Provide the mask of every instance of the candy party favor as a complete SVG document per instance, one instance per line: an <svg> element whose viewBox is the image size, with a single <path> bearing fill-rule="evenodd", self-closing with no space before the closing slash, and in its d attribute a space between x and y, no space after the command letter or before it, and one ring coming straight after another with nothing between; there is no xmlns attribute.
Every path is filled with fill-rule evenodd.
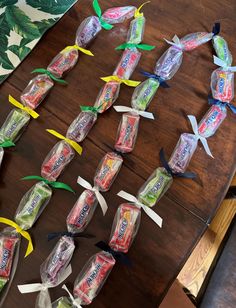
<svg viewBox="0 0 236 308"><path fill-rule="evenodd" d="M76 43L77 45L85 48L98 34L102 29L101 25L99 21L99 18L95 16L89 16L91 17L87 17L80 25L77 30L76 35Z"/></svg>
<svg viewBox="0 0 236 308"><path fill-rule="evenodd" d="M234 95L234 72L229 71L222 69L224 68L220 68L215 70L214 70L211 76L211 89L213 98L222 102L229 102L233 99Z"/></svg>
<svg viewBox="0 0 236 308"><path fill-rule="evenodd" d="M231 66L232 62L232 55L230 51L229 50L228 45L224 38L218 35L214 35L212 39L213 45L214 48L217 56L219 58L225 62L227 66Z"/></svg>
<svg viewBox="0 0 236 308"><path fill-rule="evenodd" d="M99 107L98 110L99 113L102 113L111 107L117 99L119 94L120 88L120 83L116 81L110 81L106 83L105 84L100 91L97 97L95 102L94 107Z"/></svg>
<svg viewBox="0 0 236 308"><path fill-rule="evenodd" d="M124 21L133 17L136 9L136 7L132 6L126 6L122 7L117 7L111 8L106 10L102 15L103 20L108 23L111 24L123 23Z"/></svg>
<svg viewBox="0 0 236 308"><path fill-rule="evenodd" d="M143 38L145 26L145 18L144 16L140 16L131 21L129 30L127 40L128 43L137 44L141 43Z"/></svg>

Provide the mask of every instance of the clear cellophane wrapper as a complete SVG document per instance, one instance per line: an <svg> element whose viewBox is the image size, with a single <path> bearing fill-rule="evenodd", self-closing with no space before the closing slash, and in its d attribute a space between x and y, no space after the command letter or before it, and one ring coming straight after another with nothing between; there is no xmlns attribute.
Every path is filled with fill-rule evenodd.
<svg viewBox="0 0 236 308"><path fill-rule="evenodd" d="M80 196L71 210L68 216L66 221L67 225L67 228L69 232L76 233L83 232L91 220L98 203L98 201L94 192L95 191L89 190L84 190L82 194Z"/></svg>
<svg viewBox="0 0 236 308"><path fill-rule="evenodd" d="M71 70L76 64L78 60L79 54L78 50L72 47L71 48L65 49L64 49L54 57L50 63L47 68L47 70L51 72L55 77L60 78Z"/></svg>
<svg viewBox="0 0 236 308"><path fill-rule="evenodd" d="M56 180L62 172L67 165L71 162L75 155L75 151L73 149L66 141L62 140L57 143L56 144L48 154L45 159L41 167L41 173L42 177L43 177L50 181L56 181Z"/></svg>
<svg viewBox="0 0 236 308"><path fill-rule="evenodd" d="M14 228L8 227L0 231L0 307L4 307L3 304L6 296L10 287L12 281L14 277L18 262L21 238L20 234L16 232Z"/></svg>
<svg viewBox="0 0 236 308"><path fill-rule="evenodd" d="M102 15L102 18L106 23L113 24L123 23L124 21L133 17L136 9L136 7L132 6L124 6L122 7L116 7L107 9Z"/></svg>
<svg viewBox="0 0 236 308"><path fill-rule="evenodd" d="M117 76L122 79L128 80L131 76L135 69L139 61L141 56L141 52L139 52L137 48L133 47L135 48L127 48L124 50L120 60L114 72L113 71L113 75Z"/></svg>
<svg viewBox="0 0 236 308"><path fill-rule="evenodd" d="M204 44L212 39L213 35L213 33L211 32L195 32L197 33L192 33L187 35L180 39L180 42L182 46L184 51L190 51Z"/></svg>
<svg viewBox="0 0 236 308"><path fill-rule="evenodd" d="M21 200L15 214L15 220L18 225L24 230L27 230L31 228L39 217L50 200L52 195L52 191L50 187L46 184L43 182L38 182L28 191L26 193Z"/></svg>
<svg viewBox="0 0 236 308"><path fill-rule="evenodd" d="M56 287L60 281L62 276L69 264L73 254L75 247L73 239L70 237L64 236L60 238L60 239L46 260L41 264L40 268L40 272L42 283L50 285ZM48 289L46 288L39 292L36 302L36 308L40 308L51 307L51 301Z"/></svg>
<svg viewBox="0 0 236 308"><path fill-rule="evenodd" d="M140 16L135 18L131 21L129 31L127 37L127 41L128 43L137 44L141 43L143 39L144 34L145 26L146 21L144 16Z"/></svg>
<svg viewBox="0 0 236 308"><path fill-rule="evenodd" d="M233 60L232 55L228 47L228 45L225 39L222 37L218 35L214 35L212 39L213 45L214 48L217 56L219 58L225 62L227 66L231 66Z"/></svg>
<svg viewBox="0 0 236 308"><path fill-rule="evenodd" d="M30 120L30 115L26 112L20 109L12 109L5 121L0 129L0 143L9 140L13 142L15 142L19 139Z"/></svg>
<svg viewBox="0 0 236 308"><path fill-rule="evenodd" d="M157 203L169 188L172 184L173 180L172 176L167 172L165 168L161 167L160 167L158 168L157 168L143 185L138 192L138 197L137 199L143 204L147 206L152 207Z"/></svg>
<svg viewBox="0 0 236 308"><path fill-rule="evenodd" d="M70 299L67 297L60 297L60 298L53 302L52 304L52 308L75 308L75 307L72 303Z"/></svg>
<svg viewBox="0 0 236 308"><path fill-rule="evenodd" d="M99 19L97 16L90 16L83 20L82 22L78 28L76 34L76 39L75 41L78 46L85 48L98 34L102 29Z"/></svg>
<svg viewBox="0 0 236 308"><path fill-rule="evenodd" d="M133 151L136 142L138 131L140 117L138 114L132 113L124 113L120 122L117 135L116 141L114 146L116 150L122 153L128 153L132 151Z"/></svg>
<svg viewBox="0 0 236 308"><path fill-rule="evenodd" d="M97 296L108 277L112 269L116 262L114 258L111 254L107 252L101 251L90 258L78 276L75 281L73 295L74 293L74 298L80 301L82 305L87 305L91 303L96 296Z"/></svg>
<svg viewBox="0 0 236 308"><path fill-rule="evenodd" d="M106 83L105 84L100 91L97 97L95 102L94 107L100 107L98 110L99 113L102 113L112 106L117 99L119 94L120 88L120 83L114 81L110 81Z"/></svg>
<svg viewBox="0 0 236 308"><path fill-rule="evenodd" d="M217 68L219 69L214 70L211 76L211 89L213 98L221 101L222 102L229 102L233 100L234 96L234 72L227 71L222 68Z"/></svg>
<svg viewBox="0 0 236 308"><path fill-rule="evenodd" d="M145 111L148 107L158 89L160 84L158 80L153 78L148 78L135 88L132 97L131 102L132 108L137 109L135 110Z"/></svg>
<svg viewBox="0 0 236 308"><path fill-rule="evenodd" d="M97 115L95 112L91 111L81 111L80 113L74 121L72 122L67 131L66 137L77 142L82 142L86 137L90 130L91 130L97 119Z"/></svg>
<svg viewBox="0 0 236 308"><path fill-rule="evenodd" d="M187 169L193 155L196 149L198 144L198 140L196 136L193 134L184 133L182 134L181 134L176 146L170 158L168 163L173 172L182 173L184 173Z"/></svg>
<svg viewBox="0 0 236 308"><path fill-rule="evenodd" d="M23 105L28 107L32 109L36 109L46 96L54 85L54 83L50 77L48 75L44 74L39 74L41 75L38 75L32 79L30 81L24 90L23 90L20 98Z"/></svg>
<svg viewBox="0 0 236 308"><path fill-rule="evenodd" d="M124 203L119 206L115 215L112 227L111 235L110 236L109 245L113 250L122 252L127 253L137 233L139 228L141 215L141 211L138 207L133 204L129 203Z"/></svg>
<svg viewBox="0 0 236 308"><path fill-rule="evenodd" d="M4 150L1 146L0 149L0 168L2 163L2 162L4 154Z"/></svg>
<svg viewBox="0 0 236 308"><path fill-rule="evenodd" d="M102 159L96 171L94 179L94 186L98 188L99 190L104 192L109 190L115 179L118 174L123 162L123 158L118 154L114 152L108 152Z"/></svg>

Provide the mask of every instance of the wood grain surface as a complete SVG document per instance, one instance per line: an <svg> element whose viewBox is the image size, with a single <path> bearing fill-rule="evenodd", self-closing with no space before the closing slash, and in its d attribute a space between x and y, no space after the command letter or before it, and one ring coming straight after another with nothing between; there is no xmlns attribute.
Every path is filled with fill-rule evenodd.
<svg viewBox="0 0 236 308"><path fill-rule="evenodd" d="M208 140L215 159L208 158L200 144L194 155L189 169L198 173L199 180L177 179L155 209L165 220L161 230L143 213L139 232L129 254L134 264L132 268L116 265L102 291L90 306L98 308L119 308L123 307L136 308L153 308L159 305L163 297L206 228L206 223L211 221L221 201L224 197L234 173L236 160L235 149L236 118L230 113L215 136ZM183 63L179 71L169 83L170 89L160 88L149 109L156 117L155 121L141 120L137 142L134 151L125 157L123 166L110 191L104 194L109 206L108 214L104 218L99 207L87 231L97 236L94 240L81 239L72 260L73 273L67 280L70 287L88 258L98 251L94 244L100 240L108 240L113 218L117 208L123 201L115 194L122 189L134 195L154 169L160 165L159 150L164 147L167 157L172 153L181 132L192 132L186 116L193 113L199 121L208 108L207 101L211 73L215 67L212 61L212 47L209 43L189 53L185 53ZM89 48L96 57L81 56L77 65L65 78L69 82L68 86L56 85L39 108L40 118L31 122L15 148L7 150L0 173L0 204L1 216L12 218L21 198L34 183L19 181L22 176L40 173L40 166L47 153L57 141L55 137L45 132L45 128L52 128L64 134L71 121L79 114L79 105L93 105L100 88L103 84L99 77L111 75L122 53L113 49L125 41L129 23L115 26L110 32L103 30ZM23 283L40 282L39 266L48 255L56 242L47 242L46 236L49 232L65 230L65 218L82 190L75 182L79 175L92 182L97 165L105 153L113 148L116 134L121 115L111 109L101 116L83 144L83 155L74 159L59 179L71 185L77 192L76 196L66 191L55 191L51 201L34 227L30 230L36 250L26 259L23 258L26 244L23 239L20 255L19 265L11 288L3 308L34 307L36 294L20 294L16 286ZM234 12L236 5L233 0L227 0L222 11L222 2L183 0L175 1L154 0L143 9L147 20L144 39L145 43L158 46L151 52L144 52L132 79L143 80L139 73L141 69L152 71L156 61L168 46L162 38L171 39L175 33L180 37L192 32L203 31L210 31L214 22L221 20L222 34L227 40L234 57L236 49L234 38L236 23ZM17 99L31 77L30 72L36 67L46 67L54 55L66 46L73 44L77 27L84 18L93 14L91 1L80 0L44 37L26 59L0 88L0 98L1 104L0 123L2 123L12 107L7 103L9 93ZM129 106L133 90L122 85L119 98L115 104ZM127 4L139 6L141 1L112 0L112 7ZM50 291L52 301L66 293L58 287ZM110 7L111 3L100 0L103 9Z"/></svg>

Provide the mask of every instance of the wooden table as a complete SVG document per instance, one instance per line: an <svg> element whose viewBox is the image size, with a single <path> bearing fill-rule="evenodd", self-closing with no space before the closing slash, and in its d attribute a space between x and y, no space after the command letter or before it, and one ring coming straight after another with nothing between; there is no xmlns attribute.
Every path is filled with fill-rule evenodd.
<svg viewBox="0 0 236 308"><path fill-rule="evenodd" d="M165 219L161 230L143 213L140 230L128 254L134 263L132 268L117 264L99 295L90 307L102 308L109 307L149 308L157 307L214 215L227 190L235 169L236 162L235 149L236 118L230 113L215 136L209 139L209 145L215 157L213 160L207 156L200 144L191 162L189 169L198 174L200 180L175 179L174 183L154 209ZM208 108L207 101L211 74L215 67L212 61L212 46L208 43L193 51L185 54L183 63L179 71L169 83L170 89L160 88L149 109L157 116L155 121L142 119L135 149L132 153L126 156L123 166L111 190L104 195L109 205L107 215L103 218L101 210L97 209L87 231L96 235L96 239L81 239L72 260L73 273L67 280L67 284L71 287L77 275L89 257L99 250L93 245L99 240L108 240L114 215L118 206L123 201L115 194L122 189L134 195L156 167L160 166L159 151L163 146L169 158L181 133L192 131L185 115L192 114L200 120ZM56 85L39 109L40 117L37 121L32 121L15 148L7 150L0 173L1 216L12 218L21 198L34 183L19 181L22 176L40 174L40 166L45 156L57 141L53 136L45 132L45 128L53 128L64 134L68 126L80 111L79 105L92 105L103 83L98 77L111 75L122 53L113 49L124 42L128 28L127 24L115 26L111 31L102 31L90 49L97 55L93 58L82 55L76 67L67 75L68 87ZM54 246L56 241L47 242L46 235L51 232L65 230L65 218L83 189L75 183L78 175L92 182L97 165L106 152L112 150L121 114L116 113L112 108L100 117L96 125L83 143L84 153L73 160L59 180L69 184L77 191L76 195L63 191L55 191L53 198L34 227L30 230L36 250L27 258L23 259L27 242L22 241L18 268L8 296L3 308L33 307L37 294L20 294L16 286L23 283L40 282L39 268ZM214 22L220 20L222 27L222 34L228 42L233 55L236 55L236 47L233 37L236 25L234 14L236 7L234 0L230 0L222 6L221 1L161 1L153 0L144 10L147 21L144 42L158 46L153 52L144 52L140 62L131 79L142 80L140 69L151 71L156 61L168 47L163 38L171 39L175 33L181 37L188 33L199 31L210 31ZM93 13L90 1L80 0L44 37L23 63L1 87L0 95L1 103L0 123L2 123L12 107L8 103L8 93L18 98L31 77L30 72L36 67L46 67L50 61L64 46L73 44L76 30L82 20ZM116 104L129 106L133 89L123 86ZM50 291L52 300L66 294L59 286ZM141 1L112 0L114 6L129 4L140 5ZM100 0L103 9L109 6L107 2Z"/></svg>

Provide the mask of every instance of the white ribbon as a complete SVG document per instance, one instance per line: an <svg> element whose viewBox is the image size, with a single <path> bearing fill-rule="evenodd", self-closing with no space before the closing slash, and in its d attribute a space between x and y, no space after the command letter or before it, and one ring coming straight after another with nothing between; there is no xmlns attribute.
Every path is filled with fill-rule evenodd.
<svg viewBox="0 0 236 308"><path fill-rule="evenodd" d="M182 51L183 47L180 41L180 40L177 35L173 35L175 36L172 38L172 41L170 41L164 38L165 41L169 44L173 46L175 46L181 49Z"/></svg>
<svg viewBox="0 0 236 308"><path fill-rule="evenodd" d="M124 106L113 106L114 109L118 112L131 112L139 115L146 118L154 120L152 119L154 119L154 115L150 112L142 111L137 110L130 107Z"/></svg>
<svg viewBox="0 0 236 308"><path fill-rule="evenodd" d="M103 214L104 215L105 215L108 208L107 204L104 197L102 195L99 191L97 187L92 187L92 185L81 177L79 176L77 180L77 183L86 189L93 191L95 191L94 192L101 207Z"/></svg>
<svg viewBox="0 0 236 308"><path fill-rule="evenodd" d="M189 119L194 133L197 138L198 139L200 140L207 154L213 158L214 158L212 154L208 145L207 140L206 138L201 136L198 131L198 126L195 116L192 115L188 115L188 117Z"/></svg>
<svg viewBox="0 0 236 308"><path fill-rule="evenodd" d="M236 72L236 66L232 66L232 67L227 65L227 63L221 59L215 56L213 56L214 64L215 64L223 68L224 70L232 72Z"/></svg>
<svg viewBox="0 0 236 308"><path fill-rule="evenodd" d="M149 207L145 205L138 201L138 199L134 196L122 190L117 195L124 199L133 203L139 208L142 208L147 215L161 228L162 228L162 223L163 219L157 214Z"/></svg>
<svg viewBox="0 0 236 308"><path fill-rule="evenodd" d="M62 283L72 272L72 268L70 264L65 270L56 284L46 283L37 283L21 285L18 285L18 288L21 293L30 293L42 291L47 290L47 289L56 287Z"/></svg>
<svg viewBox="0 0 236 308"><path fill-rule="evenodd" d="M71 301L72 301L73 306L77 307L78 308L82 308L82 306L80 304L79 299L75 299L68 289L65 284L62 286L62 290L63 289L67 292L69 296Z"/></svg>

